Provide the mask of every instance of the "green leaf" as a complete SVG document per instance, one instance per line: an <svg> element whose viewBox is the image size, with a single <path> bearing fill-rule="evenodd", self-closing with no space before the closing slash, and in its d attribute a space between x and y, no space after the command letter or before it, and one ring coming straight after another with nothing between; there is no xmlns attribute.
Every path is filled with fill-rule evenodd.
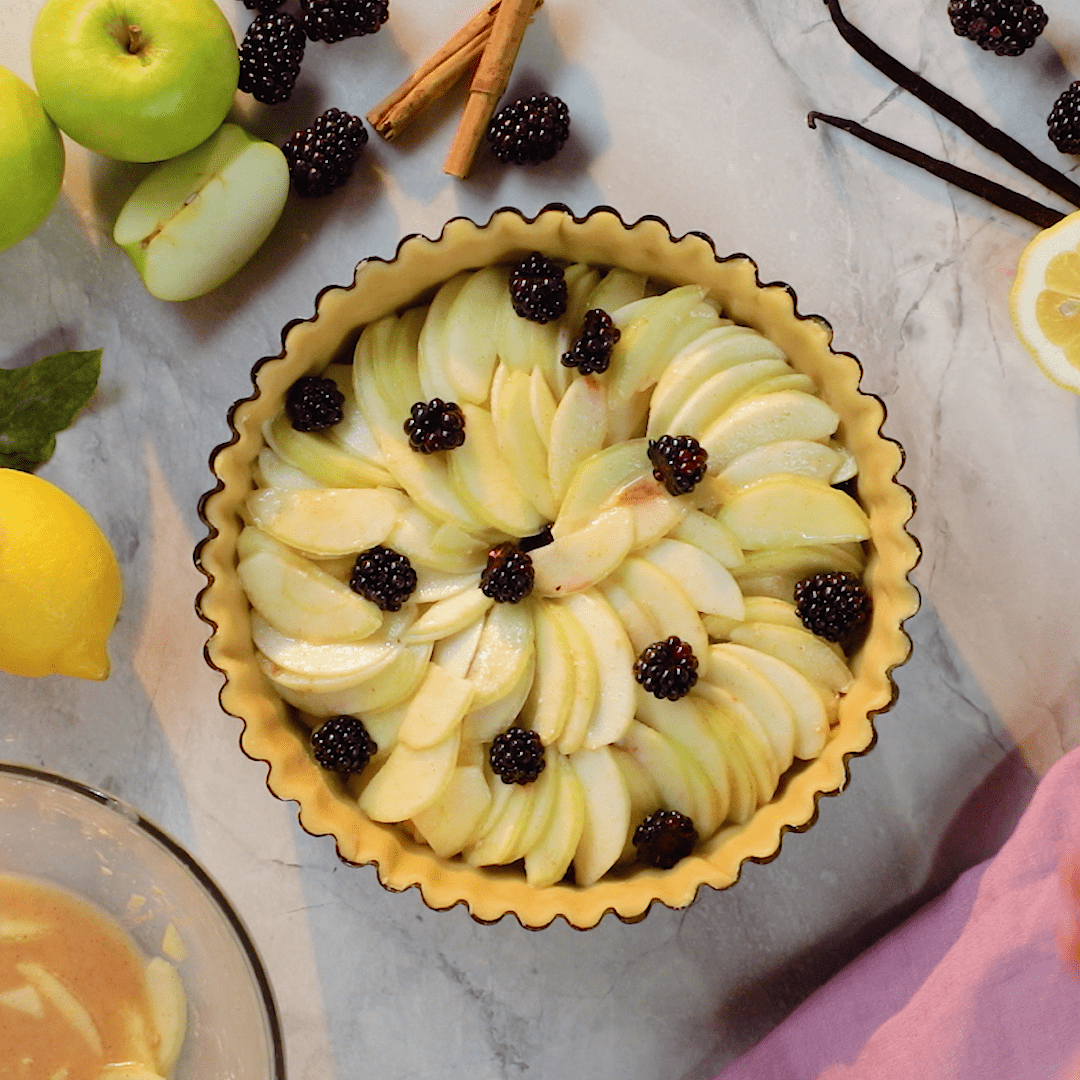
<svg viewBox="0 0 1080 1080"><path fill-rule="evenodd" d="M46 357L20 368L0 370L0 466L29 471L48 460L55 450L55 435L68 427L93 396L100 374L102 349L86 351L69 351Z"/></svg>

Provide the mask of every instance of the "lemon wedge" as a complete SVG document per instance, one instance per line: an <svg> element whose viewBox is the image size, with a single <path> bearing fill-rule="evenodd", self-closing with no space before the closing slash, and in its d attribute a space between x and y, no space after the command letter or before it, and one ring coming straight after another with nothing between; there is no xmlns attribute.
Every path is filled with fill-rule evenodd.
<svg viewBox="0 0 1080 1080"><path fill-rule="evenodd" d="M1076 211L1037 235L1022 253L1010 297L1010 311L1018 335L1044 374L1061 387L1080 394L1080 211Z"/></svg>
<svg viewBox="0 0 1080 1080"><path fill-rule="evenodd" d="M122 601L122 582L119 566L109 542L89 514L63 491L37 476L12 469L0 469L0 670L23 676L40 676L56 673L96 680L106 679L110 670L106 646Z"/></svg>

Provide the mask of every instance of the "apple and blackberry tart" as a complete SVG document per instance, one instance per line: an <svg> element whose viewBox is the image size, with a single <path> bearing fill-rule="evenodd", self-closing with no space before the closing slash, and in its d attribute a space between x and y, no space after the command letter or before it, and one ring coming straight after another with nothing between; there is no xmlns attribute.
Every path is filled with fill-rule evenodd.
<svg viewBox="0 0 1080 1080"><path fill-rule="evenodd" d="M893 701L891 671L909 652L901 624L918 603L907 577L918 550L905 529L912 501L896 480L900 448L880 436L881 402L858 391L858 362L830 350L827 325L796 314L790 289L761 285L744 255L719 260L704 237L674 238L653 218L629 227L606 209L579 219L552 207L531 221L505 210L483 228L458 218L437 241L406 239L393 261L361 263L354 286L322 293L314 319L286 328L283 354L256 367L256 394L233 409L234 441L214 453L219 486L202 504L211 531L197 558L209 580L199 611L215 628L207 655L228 676L221 703L246 721L243 749L270 764L271 790L299 802L305 829L334 835L344 860L376 863L388 888L418 884L431 907L463 902L483 921L511 912L532 927L563 914L574 926L592 926L606 910L637 919L653 900L683 906L702 884L731 885L743 860L775 855L783 830L809 824L819 795L844 786L847 757L872 743L871 717Z"/></svg>

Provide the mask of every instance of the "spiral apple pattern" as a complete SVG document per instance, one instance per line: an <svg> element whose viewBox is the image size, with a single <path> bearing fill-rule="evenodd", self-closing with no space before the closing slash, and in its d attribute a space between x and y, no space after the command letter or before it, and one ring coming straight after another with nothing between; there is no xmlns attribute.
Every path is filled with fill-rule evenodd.
<svg viewBox="0 0 1080 1080"><path fill-rule="evenodd" d="M330 363L324 371L345 394L344 419L325 433L296 432L281 412L267 425L239 546L238 575L250 601L256 657L271 686L309 727L340 713L361 716L379 749L364 773L348 780L349 791L372 820L398 824L439 856L482 866L522 863L527 882L541 889L566 877L585 887L634 858L633 831L650 812L666 807L691 817L704 847L724 826L744 823L772 797L789 767L820 754L852 676L842 650L805 629L791 603L795 582L823 570L863 571L870 522L857 502L834 485L855 475L854 456L834 438L840 418L770 339L725 317L700 286L657 290L637 272L575 264L565 269L570 301L564 317L541 325L513 313L504 265L459 274L442 285L429 303L378 319L360 332L352 363ZM417 589L398 612L385 612L347 587L356 553L381 544L407 555L417 573ZM674 635L692 647L700 677L687 695L674 701L651 696L634 680L633 662L646 646ZM478 586L491 547L547 529L552 541L532 550L534 589L519 603L495 603ZM708 473L690 493L673 497L653 475L647 443L665 434L693 436L708 452ZM466 441L456 449L428 455L412 452L402 426L414 402L455 401L465 415ZM535 730L544 748L544 769L531 784L504 784L491 770L487 753L496 735L514 724ZM589 309L607 310L620 333L607 372L584 376L559 362Z"/></svg>

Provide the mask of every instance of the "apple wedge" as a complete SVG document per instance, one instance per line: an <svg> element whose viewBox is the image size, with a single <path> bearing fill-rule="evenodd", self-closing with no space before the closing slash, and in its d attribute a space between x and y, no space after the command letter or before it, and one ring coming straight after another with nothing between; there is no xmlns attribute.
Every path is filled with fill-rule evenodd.
<svg viewBox="0 0 1080 1080"><path fill-rule="evenodd" d="M558 764L559 772L555 808L546 830L537 845L524 855L526 879L529 885L535 888L545 888L555 884L564 877L577 849L584 826L585 812L585 796L575 771L555 755L552 760Z"/></svg>
<svg viewBox="0 0 1080 1080"><path fill-rule="evenodd" d="M432 653L431 642L426 644L403 647L386 667L355 685L335 690L296 690L275 681L275 690L287 703L314 717L327 717L339 715L365 715L370 712L385 709L405 701L416 691L424 677Z"/></svg>
<svg viewBox="0 0 1080 1080"><path fill-rule="evenodd" d="M617 744L611 747L613 758L622 772L627 785L631 803L630 819L623 849L619 857L619 864L635 861L637 852L632 840L637 827L642 821L661 806L662 802L660 792L652 778L629 752Z"/></svg>
<svg viewBox="0 0 1080 1080"><path fill-rule="evenodd" d="M507 372L496 402L493 400L491 412L495 427L499 449L519 489L546 521L553 521L558 511L558 503L553 493L547 466L548 457L547 448L538 431L534 420L531 396L532 381L530 376L522 372Z"/></svg>
<svg viewBox="0 0 1080 1080"><path fill-rule="evenodd" d="M707 451L710 472L717 473L748 450L767 443L797 439L825 442L839 426L839 415L820 398L800 391L783 391L745 400L730 409L710 426L699 441Z"/></svg>
<svg viewBox="0 0 1080 1080"><path fill-rule="evenodd" d="M698 803L699 799L687 774L686 763L689 759L667 738L651 727L635 719L618 745L629 754L653 781L660 795L661 804L667 809L675 810L694 820L699 808Z"/></svg>
<svg viewBox="0 0 1080 1080"><path fill-rule="evenodd" d="M450 573L425 567L416 568L417 583L409 601L421 604L431 604L479 587L480 574L476 572L466 573Z"/></svg>
<svg viewBox="0 0 1080 1080"><path fill-rule="evenodd" d="M795 585L805 578L824 571L845 571L861 576L864 564L861 552L856 556L845 545L821 544L760 551L751 553L741 567L733 568L732 573L745 596L767 596L792 603Z"/></svg>
<svg viewBox="0 0 1080 1080"><path fill-rule="evenodd" d="M622 268L615 267L607 271L588 294L585 303L585 310L601 309L610 314L630 303L639 300L644 296L647 283L647 276Z"/></svg>
<svg viewBox="0 0 1080 1080"><path fill-rule="evenodd" d="M643 610L661 634L657 641L673 635L688 643L699 661L703 661L708 652L708 638L697 609L681 586L668 574L643 558L633 556L625 561L614 576L615 580Z"/></svg>
<svg viewBox="0 0 1080 1080"><path fill-rule="evenodd" d="M509 794L501 804L500 812L475 842L465 849L463 856L465 862L472 866L501 865L512 860L517 845L530 816L534 794L534 785L513 785L504 785L510 789ZM501 784L501 780L495 779L492 783Z"/></svg>
<svg viewBox="0 0 1080 1080"><path fill-rule="evenodd" d="M719 562L700 548L673 538L664 538L641 552L641 557L669 575L692 599L698 611L742 621L745 613L743 594L729 571Z"/></svg>
<svg viewBox="0 0 1080 1080"><path fill-rule="evenodd" d="M240 535L237 545L239 557L237 572L251 605L269 625L284 635L317 644L363 640L375 632L382 623L382 613L378 607L288 547L252 526L247 526Z"/></svg>
<svg viewBox="0 0 1080 1080"><path fill-rule="evenodd" d="M401 743L416 750L422 750L442 742L459 727L471 704L475 687L466 679L436 664L429 663L423 681L410 701L398 733L398 738Z"/></svg>
<svg viewBox="0 0 1080 1080"><path fill-rule="evenodd" d="M775 622L758 621L746 623L732 631L731 640L782 660L813 682L821 684L834 694L846 692L853 679L851 671L834 646L798 625Z"/></svg>
<svg viewBox="0 0 1080 1080"><path fill-rule="evenodd" d="M393 479L388 471L319 433L295 431L284 415L280 415L262 428L267 443L284 462L315 480L318 484L329 488L370 487L392 483Z"/></svg>
<svg viewBox="0 0 1080 1080"><path fill-rule="evenodd" d="M560 620L552 611L553 604L541 602L534 609L536 660L536 675L522 710L522 719L530 729L536 732L545 747L556 742L564 729L574 696L574 662L569 643Z"/></svg>
<svg viewBox="0 0 1080 1080"><path fill-rule="evenodd" d="M813 544L861 542L870 537L870 527L865 512L848 494L819 480L797 475L777 475L760 480L736 492L719 513L718 520L729 528L745 550L802 546Z"/></svg>
<svg viewBox="0 0 1080 1080"><path fill-rule="evenodd" d="M471 711L464 718L462 730L463 743L476 744L489 743L501 732L514 724L521 712L535 678L536 662L534 652L522 669L517 679L502 695Z"/></svg>
<svg viewBox="0 0 1080 1080"><path fill-rule="evenodd" d="M717 521L715 517L697 510L689 509L671 532L671 538L695 546L725 567L729 569L739 566L745 561L743 552L736 539L728 528Z"/></svg>
<svg viewBox="0 0 1080 1080"><path fill-rule="evenodd" d="M558 621L568 643L573 663L573 695L569 711L558 739L557 748L562 755L569 755L582 747L601 692L600 679L596 655L591 646L588 634L582 624L566 604L553 604L549 609L550 616Z"/></svg>
<svg viewBox="0 0 1080 1080"><path fill-rule="evenodd" d="M797 670L775 656L731 641L721 646L730 653L738 656L770 682L787 703L795 722L795 735L794 756L802 760L812 760L822 751L828 734L829 724L822 698L812 684Z"/></svg>
<svg viewBox="0 0 1080 1080"><path fill-rule="evenodd" d="M396 523L386 540L387 546L407 556L414 565L451 573L464 573L480 571L485 566L489 543L482 537L474 536L459 527L431 517L415 506L406 506L399 512Z"/></svg>
<svg viewBox="0 0 1080 1080"><path fill-rule="evenodd" d="M456 301L473 277L472 273L465 272L458 274L440 286L431 302L418 342L418 372L423 400L438 398L446 402L456 402L458 397L457 388L450 378L447 368L448 335L450 313Z"/></svg>
<svg viewBox="0 0 1080 1080"><path fill-rule="evenodd" d="M552 528L553 536L558 536L581 529L590 523L602 509L616 504L619 493L642 479L652 478L652 467L647 455L647 443L643 438L608 447L584 461L575 473Z"/></svg>
<svg viewBox="0 0 1080 1080"><path fill-rule="evenodd" d="M287 463L269 446L265 446L260 451L257 459L254 478L257 487L288 489L317 489L323 486L307 474Z"/></svg>
<svg viewBox="0 0 1080 1080"><path fill-rule="evenodd" d="M534 368L529 375L529 393L530 407L537 434L546 451L550 443L550 431L558 405L541 368Z"/></svg>
<svg viewBox="0 0 1080 1080"><path fill-rule="evenodd" d="M250 135L234 123L225 123L201 145L155 167L136 188L120 212L113 231L113 240L127 253L151 295L166 301L184 301L206 294L233 276L257 252L280 218L289 190L289 168L279 147Z"/></svg>
<svg viewBox="0 0 1080 1080"><path fill-rule="evenodd" d="M450 858L459 853L470 841L487 811L491 800L491 792L482 768L478 765L458 765L442 794L424 809L415 814L412 821L428 846L441 858Z"/></svg>
<svg viewBox="0 0 1080 1080"><path fill-rule="evenodd" d="M586 887L598 881L618 860L623 850L630 824L631 802L629 788L609 745L593 749L581 749L567 759L580 782L584 797L585 809L583 829L573 859L575 882L580 887Z"/></svg>
<svg viewBox="0 0 1080 1080"><path fill-rule="evenodd" d="M436 745L417 750L398 742L383 765L372 777L359 798L359 808L374 822L400 822L414 817L438 798L449 784L456 767L460 742L460 730L454 730L450 736Z"/></svg>
<svg viewBox="0 0 1080 1080"><path fill-rule="evenodd" d="M630 550L635 538L634 519L630 511L622 507L615 507L605 511L584 528L557 537L552 543L531 552L534 574L534 592L540 596L565 596L582 591L602 581L616 569Z"/></svg>
<svg viewBox="0 0 1080 1080"><path fill-rule="evenodd" d="M483 628L483 617L478 618L464 626L460 630L434 641L431 656L431 660L447 670L463 678L467 675L469 667L475 654Z"/></svg>
<svg viewBox="0 0 1080 1080"><path fill-rule="evenodd" d="M702 719L721 748L727 768L729 796L726 819L737 824L744 824L755 812L759 804L759 787L755 771L751 769L742 740L738 738L734 730L736 723L729 714L712 703L697 699Z"/></svg>
<svg viewBox="0 0 1080 1080"><path fill-rule="evenodd" d="M473 514L487 526L512 536L523 537L536 533L545 525L546 521L522 492L499 447L497 434L491 415L488 411L465 402L461 407L465 417L466 437L463 445L448 453L448 473L453 486Z"/></svg>
<svg viewBox="0 0 1080 1080"><path fill-rule="evenodd" d="M595 376L585 376L574 379L558 405L550 427L547 470L553 495L557 502L561 502L567 491L574 475L581 463L600 451L604 445L608 429L607 397L604 384Z"/></svg>
<svg viewBox="0 0 1080 1080"><path fill-rule="evenodd" d="M560 763L555 760L558 755L554 747L550 747L545 750L545 765L538 778L532 786L534 790L528 817L512 853L513 861L524 856L535 849L551 826L558 800L559 783L561 778Z"/></svg>
<svg viewBox="0 0 1080 1080"><path fill-rule="evenodd" d="M442 343L442 352L433 359L442 364L446 382L454 388L452 400L479 405L487 400L497 356L497 331L499 303L506 294L508 286L508 272L502 265L484 268L468 276L465 285L456 293L448 313Z"/></svg>
<svg viewBox="0 0 1080 1080"><path fill-rule="evenodd" d="M384 471L382 456L377 437L356 401L352 366L341 363L328 365L323 374L334 381L344 398L342 405L342 419L325 432L329 439L368 461L373 467Z"/></svg>
<svg viewBox="0 0 1080 1080"><path fill-rule="evenodd" d="M472 707L478 708L504 696L516 683L534 655L534 636L533 619L530 607L523 604L497 603L489 608L475 654L467 676L476 689Z"/></svg>
<svg viewBox="0 0 1080 1080"><path fill-rule="evenodd" d="M465 590L433 604L421 615L405 634L404 641L408 644L415 644L426 641L433 641L453 635L481 619L494 602L478 588Z"/></svg>
<svg viewBox="0 0 1080 1080"><path fill-rule="evenodd" d="M633 674L634 655L631 644L617 615L598 590L592 589L570 596L562 602L584 631L596 660L596 667L604 676L582 744L585 749L593 749L618 741L632 722L635 702L635 684Z"/></svg>
<svg viewBox="0 0 1080 1080"><path fill-rule="evenodd" d="M330 557L364 551L383 542L391 532L405 500L401 492L389 488L301 489L264 488L250 494L245 504L251 522L265 533L290 546L315 557Z"/></svg>
<svg viewBox="0 0 1080 1080"><path fill-rule="evenodd" d="M662 638L658 627L647 612L629 594L624 587L612 578L608 578L599 584L600 591L619 617L630 640L636 656L646 648Z"/></svg>

